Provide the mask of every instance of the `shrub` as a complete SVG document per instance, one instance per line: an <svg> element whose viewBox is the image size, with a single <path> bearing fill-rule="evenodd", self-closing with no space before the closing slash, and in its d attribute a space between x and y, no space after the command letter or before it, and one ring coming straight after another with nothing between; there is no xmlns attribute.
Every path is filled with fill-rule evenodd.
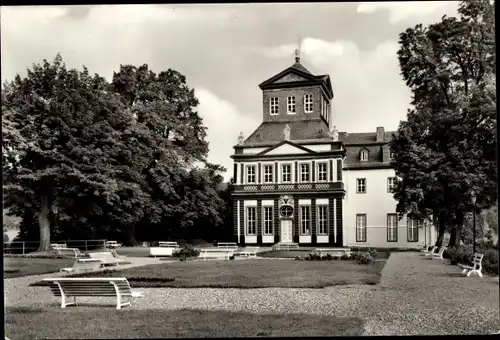
<svg viewBox="0 0 500 340"><path fill-rule="evenodd" d="M461 246L459 247L455 247L446 249L443 254L443 258L449 258L452 265L461 264L468 265L472 265L473 254L472 247Z"/></svg>
<svg viewBox="0 0 500 340"><path fill-rule="evenodd" d="M187 257L195 257L199 255L200 253L200 251L199 250L194 248L193 246L187 244L183 246L178 250L175 250L172 255L173 257L177 257L181 258L181 260L186 258Z"/></svg>
<svg viewBox="0 0 500 340"><path fill-rule="evenodd" d="M333 260L334 259L332 255L328 253L327 252L326 259L329 260Z"/></svg>
<svg viewBox="0 0 500 340"><path fill-rule="evenodd" d="M344 254L339 258L342 260L348 260L352 257L347 254Z"/></svg>
<svg viewBox="0 0 500 340"><path fill-rule="evenodd" d="M498 264L498 258L499 254L498 249L487 249L485 252L483 259L483 263L482 264L485 272L490 274L494 274L498 275L499 271Z"/></svg>
<svg viewBox="0 0 500 340"><path fill-rule="evenodd" d="M377 256L377 251L374 249L372 249L368 251L368 253L372 258L376 258Z"/></svg>
<svg viewBox="0 0 500 340"><path fill-rule="evenodd" d="M361 264L370 264L375 260L369 252L363 252L365 253L361 253L358 257L358 262Z"/></svg>

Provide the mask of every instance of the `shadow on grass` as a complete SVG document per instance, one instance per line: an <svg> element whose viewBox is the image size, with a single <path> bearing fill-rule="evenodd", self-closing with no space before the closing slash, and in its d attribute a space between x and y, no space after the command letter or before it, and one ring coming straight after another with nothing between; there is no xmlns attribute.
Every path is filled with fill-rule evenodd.
<svg viewBox="0 0 500 340"><path fill-rule="evenodd" d="M5 335L12 339L36 339L59 338L68 339L125 338L223 337L284 336L288 337L325 336L352 336L361 335L363 328L363 321L357 318L300 314L259 314L244 312L235 312L212 310L184 309L180 310L168 310L158 309L138 310L128 308L117 311L114 307L99 307L101 308L79 307L68 308L63 310L59 308L36 309L20 308L7 308L6 313Z"/></svg>

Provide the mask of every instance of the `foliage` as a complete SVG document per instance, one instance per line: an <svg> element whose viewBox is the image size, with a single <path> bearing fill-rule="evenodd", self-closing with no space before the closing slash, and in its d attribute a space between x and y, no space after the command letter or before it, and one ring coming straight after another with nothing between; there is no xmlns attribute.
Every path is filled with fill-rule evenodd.
<svg viewBox="0 0 500 340"><path fill-rule="evenodd" d="M398 178L394 196L398 202L397 211L402 216L406 214L420 222L433 216L440 221L440 237L444 232L446 223L451 229L450 246L455 245L460 238L464 215L472 210L471 189L476 193L478 207L489 207L495 202L497 177L496 162L496 75L493 6L488 0L476 1L461 1L459 5L459 19L445 16L439 23L424 27L420 24L400 34L400 48L398 56L403 78L412 91L412 109L408 111L408 120L401 122L391 147L394 154L393 164Z"/></svg>
<svg viewBox="0 0 500 340"><path fill-rule="evenodd" d="M199 250L188 244L187 244L183 246L178 250L175 250L172 255L174 257L184 258L189 257L196 257L200 254L200 250Z"/></svg>
<svg viewBox="0 0 500 340"><path fill-rule="evenodd" d="M374 262L374 256L369 252L362 252L358 257L357 261L361 264L370 264Z"/></svg>

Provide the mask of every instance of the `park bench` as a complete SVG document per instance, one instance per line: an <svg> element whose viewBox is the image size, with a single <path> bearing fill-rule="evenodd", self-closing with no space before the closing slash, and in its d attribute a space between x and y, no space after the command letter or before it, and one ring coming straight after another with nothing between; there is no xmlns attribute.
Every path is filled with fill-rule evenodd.
<svg viewBox="0 0 500 340"><path fill-rule="evenodd" d="M124 306L131 306L130 301L126 302L122 302L122 297L141 297L143 296L142 292L138 292L132 291L129 283L126 278L47 278L42 281L48 282L51 290L55 297L61 297L61 308L65 308L69 305L77 305L76 297L117 297L116 309L120 309ZM67 302L67 299L72 297L74 302Z"/></svg>
<svg viewBox="0 0 500 340"><path fill-rule="evenodd" d="M239 251L235 252L235 254L242 256L253 257L251 256L256 257L258 251L260 247L246 247Z"/></svg>
<svg viewBox="0 0 500 340"><path fill-rule="evenodd" d="M107 241L105 245L106 245L106 248L116 248L121 247L121 244L116 241Z"/></svg>
<svg viewBox="0 0 500 340"><path fill-rule="evenodd" d="M458 264L459 267L463 268L463 272L461 273L466 274L467 278L468 277L473 273L477 273L479 277L483 277L482 270L482 260L485 254L475 253L473 258L473 262L472 266L470 266L462 264Z"/></svg>
<svg viewBox="0 0 500 340"><path fill-rule="evenodd" d="M92 258L101 260L104 265L118 265L121 263L125 262L124 260L117 258L115 258L111 252L95 252L93 253L89 253L89 256Z"/></svg>
<svg viewBox="0 0 500 340"><path fill-rule="evenodd" d="M179 246L177 242L165 241L159 241L158 243L159 247L177 248L179 248Z"/></svg>
<svg viewBox="0 0 500 340"><path fill-rule="evenodd" d="M72 267L62 268L59 270L62 272L79 272L94 271L100 268L102 264L102 261L98 259L77 259L74 263Z"/></svg>
<svg viewBox="0 0 500 340"><path fill-rule="evenodd" d="M233 242L220 242L222 243L217 243L217 248L222 249L234 249L234 250L238 249L238 247L237 243Z"/></svg>
<svg viewBox="0 0 500 340"><path fill-rule="evenodd" d="M161 241L159 242L158 243L158 247L151 247L150 250L150 256L156 257L157 256L172 256L174 251L179 250L179 245L175 242Z"/></svg>
<svg viewBox="0 0 500 340"><path fill-rule="evenodd" d="M54 250L56 250L58 255L64 256L67 257L71 257L76 258L84 256L78 248L58 248Z"/></svg>
<svg viewBox="0 0 500 340"><path fill-rule="evenodd" d="M56 249L67 248L67 247L66 243L53 243L55 244L51 244L51 247L56 250Z"/></svg>
<svg viewBox="0 0 500 340"><path fill-rule="evenodd" d="M123 255L119 255L116 251L116 250L113 249L111 250L110 251L114 258L125 261L127 260L127 256Z"/></svg>
<svg viewBox="0 0 500 340"><path fill-rule="evenodd" d="M327 254L331 254L332 256L336 256L341 257L339 256L345 255L350 256L351 254L351 249L349 248L317 248L316 247L315 252L319 253L320 257Z"/></svg>
<svg viewBox="0 0 500 340"><path fill-rule="evenodd" d="M205 260L208 258L223 258L228 260L235 256L234 255L235 250L233 249L228 249L210 248L206 248L204 249L200 249L200 252L199 257L203 258Z"/></svg>
<svg viewBox="0 0 500 340"><path fill-rule="evenodd" d="M431 253L432 258L435 258L444 259L443 256L444 252L447 248L443 246L441 247L440 248L438 253Z"/></svg>
<svg viewBox="0 0 500 340"><path fill-rule="evenodd" d="M437 246L433 246L430 251L425 249L422 251L423 253L422 255L426 256L430 256L435 252L438 247Z"/></svg>

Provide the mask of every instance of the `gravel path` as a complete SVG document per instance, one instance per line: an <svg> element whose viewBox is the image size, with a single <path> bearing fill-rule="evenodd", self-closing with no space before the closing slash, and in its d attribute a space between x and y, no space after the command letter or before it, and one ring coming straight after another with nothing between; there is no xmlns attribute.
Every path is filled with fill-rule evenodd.
<svg viewBox="0 0 500 340"><path fill-rule="evenodd" d="M448 265L448 260L430 259L415 253L392 253L382 272L382 278L376 289L370 292L360 310L360 316L366 320L365 329L365 335L423 335L468 334L487 334L500 331L499 298L499 290L498 279L487 276L481 278L472 276L468 278L462 275L459 267Z"/></svg>
<svg viewBox="0 0 500 340"><path fill-rule="evenodd" d="M170 310L188 308L234 311L246 311L258 313L306 313L311 314L362 317L366 322L364 335L469 334L485 334L500 330L498 280L486 276L482 278L461 276L458 267L445 264L442 260L430 260L413 253L393 253L383 270L381 282L377 286L357 285L328 287L323 289L274 288L252 289L223 289L201 288L182 289L176 288L146 288L136 289L144 293L144 297L132 300L133 309L165 309ZM54 274L24 277L4 280L6 307L17 306L46 308L59 306L60 300L53 297L48 287L29 287L30 283L35 282L47 277L61 275ZM82 308L93 308L94 306L113 305L116 300L112 298L78 298ZM164 262L157 259L130 258L133 263L124 267L138 266Z"/></svg>

